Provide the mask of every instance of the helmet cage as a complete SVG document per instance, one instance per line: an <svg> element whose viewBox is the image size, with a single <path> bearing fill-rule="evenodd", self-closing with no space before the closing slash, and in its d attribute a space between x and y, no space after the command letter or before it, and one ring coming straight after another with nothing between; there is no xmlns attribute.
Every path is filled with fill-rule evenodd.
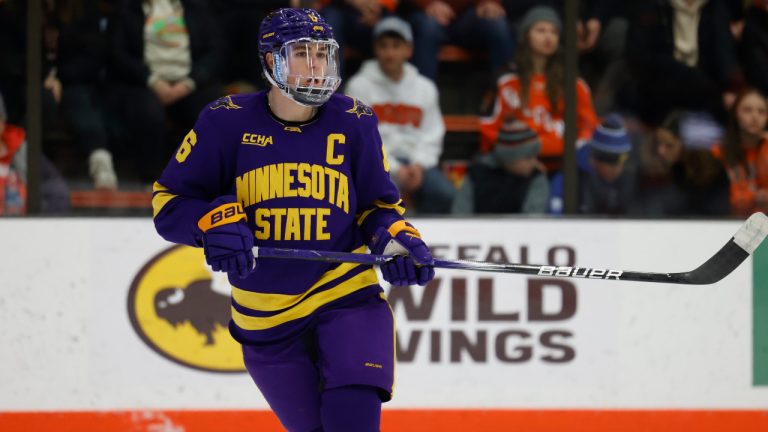
<svg viewBox="0 0 768 432"><path fill-rule="evenodd" d="M324 40L305 37L288 41L272 52L273 60L273 66L271 70L265 67L268 72L266 76L269 82L277 87L285 94L300 104L308 106L319 106L326 102L338 88L341 82L339 70L339 45L333 38Z"/></svg>

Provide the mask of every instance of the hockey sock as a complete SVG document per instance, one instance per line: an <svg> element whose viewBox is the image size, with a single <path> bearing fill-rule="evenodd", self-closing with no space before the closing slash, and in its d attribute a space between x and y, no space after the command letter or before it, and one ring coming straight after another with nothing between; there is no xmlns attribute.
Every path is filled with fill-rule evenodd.
<svg viewBox="0 0 768 432"><path fill-rule="evenodd" d="M380 432L381 400L376 387L360 385L334 388L323 391L321 398L321 418L324 432L346 432L350 431L361 432Z"/></svg>

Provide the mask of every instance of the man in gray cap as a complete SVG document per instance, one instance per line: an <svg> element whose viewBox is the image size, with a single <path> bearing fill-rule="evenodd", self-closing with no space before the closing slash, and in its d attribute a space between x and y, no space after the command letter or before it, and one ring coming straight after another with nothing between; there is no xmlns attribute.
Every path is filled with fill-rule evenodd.
<svg viewBox="0 0 768 432"><path fill-rule="evenodd" d="M456 190L438 167L438 161L442 152L445 129L439 105L437 88L433 82L422 75L408 61L413 52L413 35L409 24L397 16L390 16L379 21L373 30L375 59L366 61L357 74L350 79L345 92L359 99L373 108L379 120L379 129L386 152L392 178L404 196L410 209L423 213L448 213Z"/></svg>

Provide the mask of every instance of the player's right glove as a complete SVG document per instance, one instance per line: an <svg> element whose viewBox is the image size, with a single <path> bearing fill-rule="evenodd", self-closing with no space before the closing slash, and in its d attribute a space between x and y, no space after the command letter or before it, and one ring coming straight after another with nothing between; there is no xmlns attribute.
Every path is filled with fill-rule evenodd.
<svg viewBox="0 0 768 432"><path fill-rule="evenodd" d="M237 274L240 278L244 278L255 269L256 264L252 250L254 246L253 234L245 222L246 217L241 205L236 200L234 196L222 196L211 202L211 210L198 220L198 227L202 232L202 240L206 261L214 271L218 271Z"/></svg>

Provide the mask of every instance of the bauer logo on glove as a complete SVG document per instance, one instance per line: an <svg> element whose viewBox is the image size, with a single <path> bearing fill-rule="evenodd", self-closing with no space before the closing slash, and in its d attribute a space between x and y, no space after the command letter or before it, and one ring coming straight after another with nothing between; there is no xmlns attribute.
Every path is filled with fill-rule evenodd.
<svg viewBox="0 0 768 432"><path fill-rule="evenodd" d="M212 228L226 224L240 221L246 219L244 211L241 205L235 201L230 203L222 204L209 212L198 221L198 227L204 232L205 232Z"/></svg>
<svg viewBox="0 0 768 432"><path fill-rule="evenodd" d="M256 264L253 252L254 240L252 232L245 221L246 217L241 205L235 201L234 196L225 196L215 199L211 204L212 209L198 220L198 227L202 232L202 240L206 261L211 267L213 271L218 271L237 274L241 279L246 277L255 269Z"/></svg>

